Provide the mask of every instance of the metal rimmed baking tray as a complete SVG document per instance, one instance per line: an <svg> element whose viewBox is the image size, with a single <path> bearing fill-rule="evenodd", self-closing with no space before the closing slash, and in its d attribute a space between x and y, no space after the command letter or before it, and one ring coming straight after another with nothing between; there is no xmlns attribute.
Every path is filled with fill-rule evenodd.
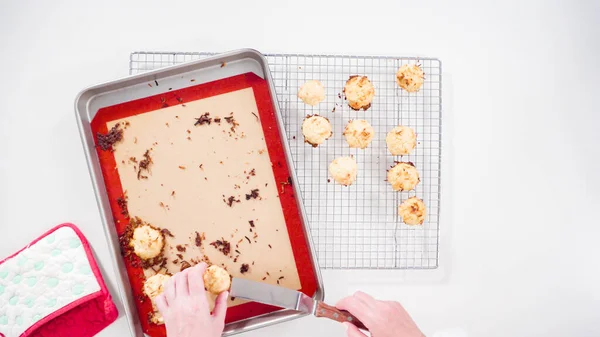
<svg viewBox="0 0 600 337"><path fill-rule="evenodd" d="M135 305L125 265L120 252L119 239L107 190L99 157L95 147L94 133L91 124L100 109L132 101L162 94L168 90L178 90L205 83L216 81L251 72L267 82L270 100L277 121L278 135L282 145L285 160L288 164L288 172L302 224L304 242L299 243L307 247L317 287L313 297L319 300L323 299L323 286L304 208L300 198L299 184L293 167L290 148L284 130L284 125L267 62L261 54L253 50L246 49L222 54L201 60L157 70L94 86L84 90L76 97L75 108L78 125L105 232L111 250L111 255L119 281L118 286L132 334L137 337L143 335L139 318L135 310ZM274 312L230 323L225 326L225 336L238 333L297 318L304 315L294 311L280 310ZM148 84L160 82L160 86Z"/></svg>

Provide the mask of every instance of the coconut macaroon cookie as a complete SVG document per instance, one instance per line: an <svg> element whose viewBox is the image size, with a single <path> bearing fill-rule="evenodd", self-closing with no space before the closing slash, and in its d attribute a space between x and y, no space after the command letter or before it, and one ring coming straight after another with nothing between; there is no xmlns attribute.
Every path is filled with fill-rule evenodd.
<svg viewBox="0 0 600 337"><path fill-rule="evenodd" d="M314 115L306 117L302 125L302 131L305 141L310 144L314 147L316 147L332 136L332 128L331 124L328 119L317 115Z"/></svg>
<svg viewBox="0 0 600 337"><path fill-rule="evenodd" d="M164 247L165 241L164 236L160 230L148 224L142 224L134 229L132 237L129 244L133 249L136 255L145 260L151 259L160 255Z"/></svg>
<svg viewBox="0 0 600 337"><path fill-rule="evenodd" d="M408 162L399 162L389 170L387 176L387 181L391 184L394 191L408 191L414 189L415 187L420 181L419 174L413 163Z"/></svg>
<svg viewBox="0 0 600 337"><path fill-rule="evenodd" d="M329 166L329 172L330 174L336 182L342 185L347 186L351 185L356 179L357 175L357 165L356 160L352 157L339 157L334 159Z"/></svg>
<svg viewBox="0 0 600 337"><path fill-rule="evenodd" d="M404 223L408 225L422 225L426 216L426 208L424 202L420 199L416 197L411 197L403 202L398 208L398 215L402 218Z"/></svg>
<svg viewBox="0 0 600 337"><path fill-rule="evenodd" d="M413 129L409 127L401 126L397 126L388 133L386 137L386 142L388 149L392 155L406 155L410 153L416 146L417 142L415 133Z"/></svg>
<svg viewBox="0 0 600 337"><path fill-rule="evenodd" d="M400 87L408 92L415 92L419 91L422 86L424 82L424 73L422 69L418 65L414 64L403 64L399 69L396 74L396 82Z"/></svg>
<svg viewBox="0 0 600 337"><path fill-rule="evenodd" d="M365 149L371 142L374 136L374 130L372 126L365 120L351 120L347 125L344 130L343 134L350 148L356 148Z"/></svg>
<svg viewBox="0 0 600 337"><path fill-rule="evenodd" d="M309 105L314 106L318 104L325 99L325 89L323 85L320 81L316 80L309 80L302 85L299 90L297 96L305 103Z"/></svg>
<svg viewBox="0 0 600 337"><path fill-rule="evenodd" d="M356 75L350 77L347 81L343 90L344 93L350 107L355 110L361 110L359 109L367 110L370 106L372 101L375 94L375 90L373 85L369 79L365 76L360 76Z"/></svg>
<svg viewBox="0 0 600 337"><path fill-rule="evenodd" d="M151 321L156 324L160 324L164 323L163 317L157 309L156 310L155 299L156 297L163 293L165 286L167 282L171 277L170 275L162 274L157 274L148 278L144 283L143 287L143 291L151 300L154 311L151 317Z"/></svg>
<svg viewBox="0 0 600 337"><path fill-rule="evenodd" d="M217 295L224 291L228 290L231 285L231 278L228 272L223 268L216 265L212 265L208 267L203 276L204 284L207 290L212 293Z"/></svg>

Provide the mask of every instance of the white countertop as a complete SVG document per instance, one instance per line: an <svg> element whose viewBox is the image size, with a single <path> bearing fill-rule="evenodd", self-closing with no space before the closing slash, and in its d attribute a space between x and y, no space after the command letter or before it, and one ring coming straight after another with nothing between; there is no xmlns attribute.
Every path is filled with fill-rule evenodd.
<svg viewBox="0 0 600 337"><path fill-rule="evenodd" d="M190 1L186 3L159 1L24 1L9 0L0 2L0 227L0 256L7 256L59 222L77 223L89 240L111 289L115 289L115 275L110 260L72 109L75 96L83 87L127 75L129 53L135 50L224 51L248 46L265 52L289 52L432 56L443 60L443 100L442 231L441 269L430 274L411 271L323 271L327 301L332 302L361 288L377 297L401 301L428 336L439 330L463 331L471 336L600 336L600 223L594 211L600 204L600 107L597 100L600 74L600 4L596 1L562 2L526 1L501 1L495 7L480 1L465 2L397 1L339 2L333 5L325 1L242 1L234 6L227 2ZM307 318L253 332L245 336L345 336L341 325L323 320ZM99 336L127 336L126 321L121 317Z"/></svg>

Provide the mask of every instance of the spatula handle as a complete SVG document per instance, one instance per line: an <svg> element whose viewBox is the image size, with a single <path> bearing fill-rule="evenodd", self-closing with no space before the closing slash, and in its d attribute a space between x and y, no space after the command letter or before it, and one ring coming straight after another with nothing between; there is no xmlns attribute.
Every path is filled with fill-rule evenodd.
<svg viewBox="0 0 600 337"><path fill-rule="evenodd" d="M360 329L368 331L367 327L357 318L353 315L347 311L338 309L332 306L326 304L322 302L318 301L315 314L316 317L322 317L331 319L342 323L347 322L351 323L356 326Z"/></svg>

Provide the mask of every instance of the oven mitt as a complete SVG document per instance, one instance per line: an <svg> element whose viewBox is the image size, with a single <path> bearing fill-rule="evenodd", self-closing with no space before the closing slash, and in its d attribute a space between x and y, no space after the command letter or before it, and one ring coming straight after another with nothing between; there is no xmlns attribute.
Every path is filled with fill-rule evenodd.
<svg viewBox="0 0 600 337"><path fill-rule="evenodd" d="M56 227L31 243L22 250L0 262L0 336L8 337L27 336L76 336L80 337L93 336L117 319L118 313L104 282L87 241L78 228L71 224L64 224Z"/></svg>

